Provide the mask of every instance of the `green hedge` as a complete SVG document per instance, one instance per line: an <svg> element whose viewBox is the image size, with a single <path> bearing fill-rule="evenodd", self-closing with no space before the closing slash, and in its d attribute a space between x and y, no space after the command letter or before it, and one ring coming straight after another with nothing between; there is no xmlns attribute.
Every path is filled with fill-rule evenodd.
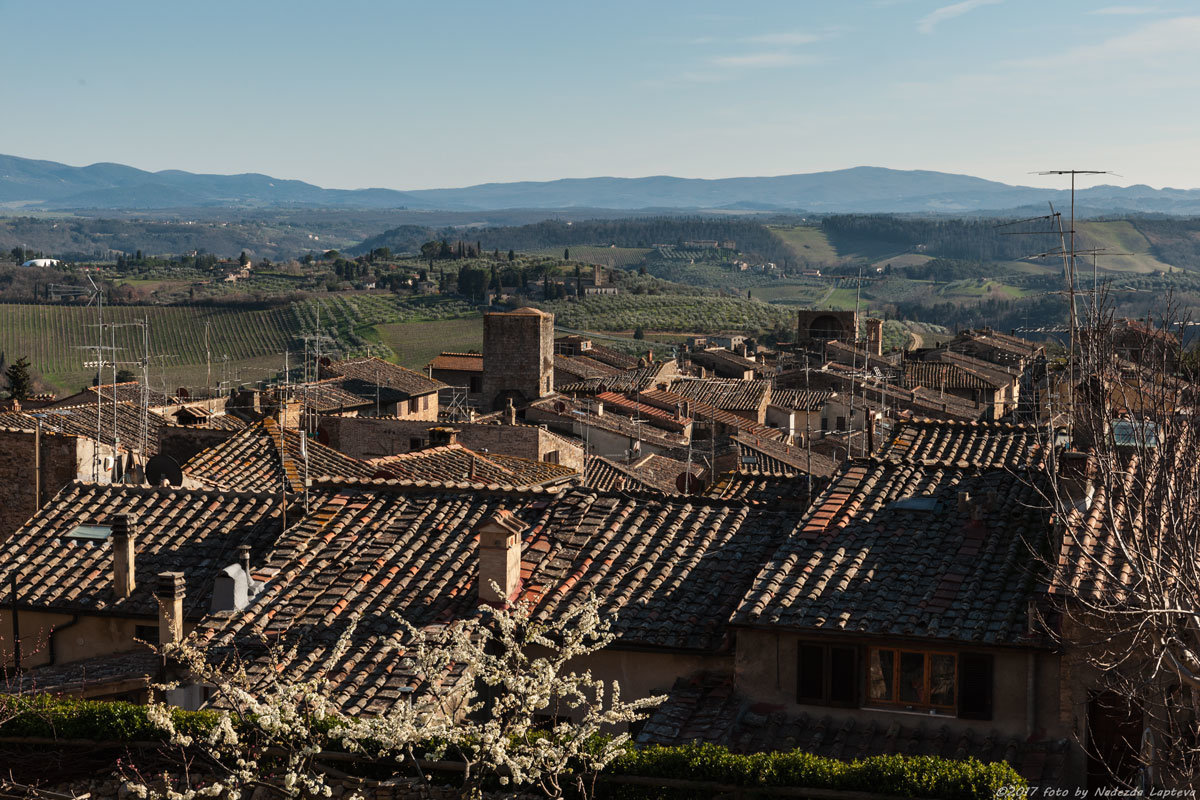
<svg viewBox="0 0 1200 800"><path fill-rule="evenodd" d="M851 761L820 757L800 750L740 755L713 744L694 744L672 747L652 746L630 751L611 767L606 774L703 781L747 787L797 787L863 791L906 797L933 798L940 800L972 800L995 797L1001 787L1026 786L1024 779L1006 762L984 763L974 759L954 760L925 756L886 755ZM607 796L623 798L662 798L687 795L684 790L675 794L630 786L609 792Z"/></svg>
<svg viewBox="0 0 1200 800"><path fill-rule="evenodd" d="M605 774L711 782L746 787L798 787L865 791L896 796L945 800L981 800L995 798L1000 787L1025 786L1025 782L1007 762L984 763L971 759L961 761L924 756L880 756L847 762L798 751L738 755L713 744L695 744L671 747L653 746L629 750ZM16 697L0 695L0 736L69 739L118 742L162 740L162 731L148 721L145 706L124 702L93 701L40 695ZM690 797L694 792L653 787L607 784L602 791L603 797L636 800ZM210 731L218 717L214 712L173 710L176 728L193 735Z"/></svg>

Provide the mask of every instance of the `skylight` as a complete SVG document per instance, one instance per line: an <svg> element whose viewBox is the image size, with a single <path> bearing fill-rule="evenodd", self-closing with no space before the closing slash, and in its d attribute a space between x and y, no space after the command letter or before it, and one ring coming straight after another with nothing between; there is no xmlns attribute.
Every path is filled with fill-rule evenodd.
<svg viewBox="0 0 1200 800"><path fill-rule="evenodd" d="M108 539L112 532L111 526L95 525L78 525L66 534L64 538L98 541L103 541Z"/></svg>

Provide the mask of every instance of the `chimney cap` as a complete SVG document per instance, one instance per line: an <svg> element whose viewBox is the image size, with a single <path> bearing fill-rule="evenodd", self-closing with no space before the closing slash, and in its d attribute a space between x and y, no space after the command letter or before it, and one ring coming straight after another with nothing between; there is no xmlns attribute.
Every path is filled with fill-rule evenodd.
<svg viewBox="0 0 1200 800"><path fill-rule="evenodd" d="M160 598L171 599L179 597L183 597L185 588L185 574L180 571L172 572L159 572L155 592L155 596Z"/></svg>
<svg viewBox="0 0 1200 800"><path fill-rule="evenodd" d="M130 513L119 513L114 515L110 524L112 536L119 538L125 538L135 534L137 526L138 519L137 515Z"/></svg>

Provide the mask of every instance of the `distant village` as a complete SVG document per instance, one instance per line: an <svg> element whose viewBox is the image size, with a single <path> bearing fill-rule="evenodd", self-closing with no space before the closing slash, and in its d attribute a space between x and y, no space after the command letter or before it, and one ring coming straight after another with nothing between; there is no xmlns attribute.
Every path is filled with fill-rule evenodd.
<svg viewBox="0 0 1200 800"><path fill-rule="evenodd" d="M1121 762L1128 724L1101 703L1100 682L1057 608L1068 589L1110 581L1079 548L1108 548L1099 520L1089 545L1062 533L1061 495L1086 517L1099 494L1070 410L1107 378L1064 370L1040 344L992 329L962 330L933 347L885 349L882 322L850 311L799 310L793 342L773 349L742 335L696 336L677 351L630 355L582 334L556 335L553 315L530 307L485 314L481 352L443 352L418 372L372 357L318 360L309 382L168 397L135 382L93 386L73 396L9 400L0 416L0 652L6 691L143 702L171 665L153 648L186 637L243 651L252 674L263 637L282 642L294 668L323 663L332 677L329 701L351 715L382 713L411 693L421 677L381 663L380 640L404 634L394 614L417 628L450 625L488 605L524 602L549 624L570 603L595 596L617 637L581 667L620 684L623 697L667 697L627 731L638 744L718 743L742 754L796 748L844 760L893 753L1007 762L1034 787L1104 786L1100 769ZM1136 320L1121 320L1112 335L1129 374L1179 358L1178 342ZM206 687L176 669L171 703L187 710L205 707ZM335 646L349 619L361 620L345 648ZM597 270L586 291L614 291ZM1128 414L1113 430L1144 432Z"/></svg>

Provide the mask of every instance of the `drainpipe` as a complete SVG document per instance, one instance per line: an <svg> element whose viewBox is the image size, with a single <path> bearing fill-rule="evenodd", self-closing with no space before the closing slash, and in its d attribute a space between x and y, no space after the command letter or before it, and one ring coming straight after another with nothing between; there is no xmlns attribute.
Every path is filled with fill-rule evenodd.
<svg viewBox="0 0 1200 800"><path fill-rule="evenodd" d="M56 636L62 631L74 626L79 623L80 619L79 614L74 614L69 622L52 628L48 638L48 649L49 665L54 665L58 663L57 659Z"/></svg>
<svg viewBox="0 0 1200 800"><path fill-rule="evenodd" d="M41 508L41 417L36 418L34 448L34 484L35 512Z"/></svg>

